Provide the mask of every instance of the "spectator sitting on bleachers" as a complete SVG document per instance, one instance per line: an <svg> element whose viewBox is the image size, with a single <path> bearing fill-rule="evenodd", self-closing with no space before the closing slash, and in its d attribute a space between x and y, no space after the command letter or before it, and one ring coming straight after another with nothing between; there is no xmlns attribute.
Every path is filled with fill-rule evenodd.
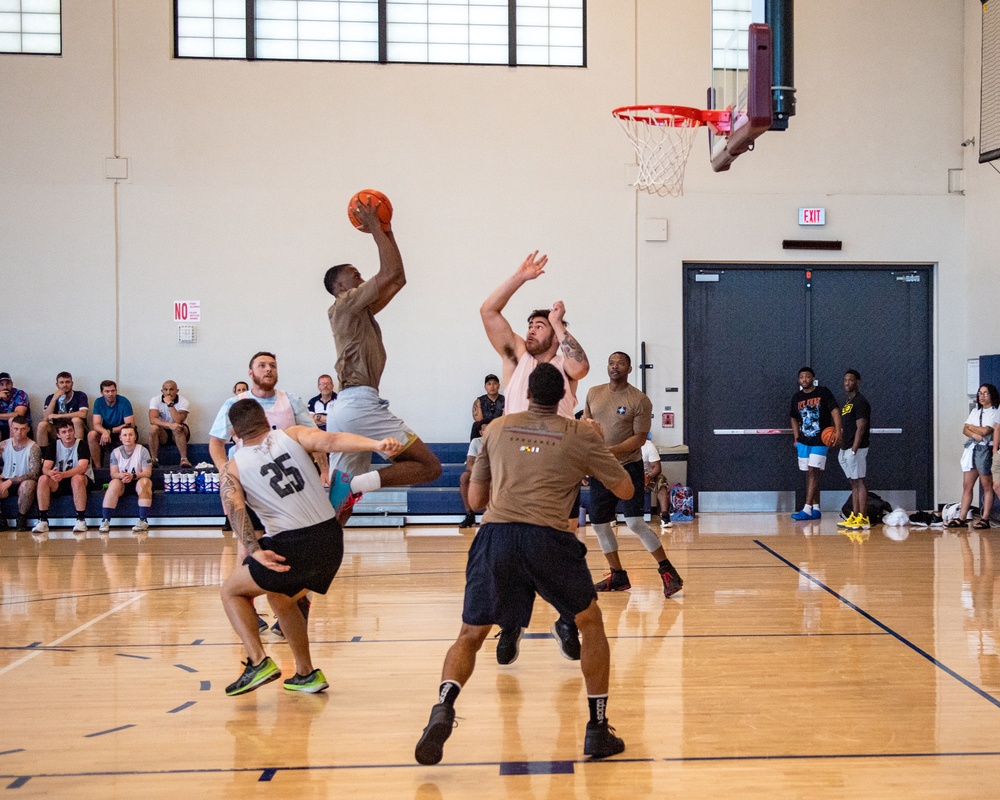
<svg viewBox="0 0 1000 800"><path fill-rule="evenodd" d="M480 435L471 440L465 463L465 470L461 475L459 481L460 494L466 515L459 525L460 529L474 527L476 523L476 512L471 507L468 496L469 486L473 467L482 447L482 432L490 422L486 420L479 425Z"/></svg>
<svg viewBox="0 0 1000 800"><path fill-rule="evenodd" d="M485 394L477 397L472 406L472 414L474 422L471 429L470 440L482 436L481 430L489 422L503 415L505 406L505 396L499 393L500 385L499 378L494 374L488 374L484 381Z"/></svg>
<svg viewBox="0 0 1000 800"><path fill-rule="evenodd" d="M139 521L132 529L136 533L148 531L147 515L152 503L153 490L151 481L152 467L149 451L137 441L137 430L133 424L126 424L118 431L122 445L112 451L109 461L111 478L102 503L102 519L99 530L103 533L110 532L110 520L121 496L127 492L132 492L138 495Z"/></svg>
<svg viewBox="0 0 1000 800"><path fill-rule="evenodd" d="M149 434L149 447L153 467L158 467L158 452L160 444L174 443L179 451L181 468L189 468L191 464L187 456L187 445L190 438L190 429L186 422L189 412L189 401L179 394L176 382L168 380L163 382L160 395L151 398L148 413L150 429Z"/></svg>
<svg viewBox="0 0 1000 800"><path fill-rule="evenodd" d="M318 379L319 394L309 399L307 405L317 427L325 432L328 408L337 397L332 377L327 374L322 374Z"/></svg>
<svg viewBox="0 0 1000 800"><path fill-rule="evenodd" d="M95 468L100 468L103 462L102 457L103 453L120 444L120 431L127 425L134 426L135 422L132 405L128 399L118 394L116 381L105 380L100 383L101 396L95 400L93 411L93 428L87 436L91 457L91 465Z"/></svg>
<svg viewBox="0 0 1000 800"><path fill-rule="evenodd" d="M645 484L650 494L651 505L657 505L660 513L661 528L671 528L672 524L670 519L669 484L667 478L662 472L662 466L660 454L656 447L652 442L650 432L641 450L645 473Z"/></svg>
<svg viewBox="0 0 1000 800"><path fill-rule="evenodd" d="M10 436L9 422L16 416L24 416L30 428L31 423L29 399L26 392L14 387L10 374L6 372L0 372L0 440L5 439Z"/></svg>
<svg viewBox="0 0 1000 800"><path fill-rule="evenodd" d="M87 533L87 527L85 519L88 492L93 483L94 475L90 465L89 452L85 441L76 435L72 418L59 418L54 423L56 437L44 450L42 457L42 474L38 480L37 501L39 512L38 522L33 529L33 533L45 533L49 531L48 514L51 497L72 493L76 514L76 520L73 533Z"/></svg>
<svg viewBox="0 0 1000 800"><path fill-rule="evenodd" d="M41 452L37 445L30 437L30 424L25 416L15 416L9 421L10 438L0 443L0 455L3 465L0 475L0 500L7 498L12 491L16 491L18 513L16 530L21 531L28 531L27 514L35 500L37 482L41 469ZM7 530L7 523L5 514L0 513L0 530Z"/></svg>
<svg viewBox="0 0 1000 800"><path fill-rule="evenodd" d="M36 440L40 448L44 449L49 445L51 436L58 422L63 419L68 419L72 424L77 439L84 440L86 432L86 423L89 404L87 393L74 390L73 376L65 370L56 375L56 391L45 398L42 420L38 425Z"/></svg>

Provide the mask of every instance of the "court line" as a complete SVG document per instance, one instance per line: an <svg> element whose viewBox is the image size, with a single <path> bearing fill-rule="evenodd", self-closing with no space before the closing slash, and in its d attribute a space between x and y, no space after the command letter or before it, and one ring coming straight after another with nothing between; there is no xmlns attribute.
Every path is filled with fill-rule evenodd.
<svg viewBox="0 0 1000 800"><path fill-rule="evenodd" d="M1000 709L1000 700L974 684L903 636L840 594L797 566L780 554L758 540L754 540L755 543L804 577L877 626L922 657Z"/></svg>
<svg viewBox="0 0 1000 800"><path fill-rule="evenodd" d="M49 602L68 599L77 599L117 595L138 591L148 592L181 589L218 588L222 584L201 584L153 586L148 587L116 590L76 594L66 594L26 599L13 600L0 602L0 606L16 605L41 602Z"/></svg>
<svg viewBox="0 0 1000 800"><path fill-rule="evenodd" d="M105 612L46 645L45 647L52 647L58 645L80 632L99 622L140 599L145 596L145 593L141 593ZM47 651L37 648L33 648L31 653L16 661L0 669L0 676L3 675L33 658L41 653Z"/></svg>
<svg viewBox="0 0 1000 800"><path fill-rule="evenodd" d="M951 752L791 754L757 755L652 757L593 760L587 758L567 759L574 767L586 765L605 767L626 763L676 763L821 760L863 760L905 758L910 759L937 758L1000 758L1000 751L955 751ZM386 769L406 769L423 770L428 768L415 763L301 765L282 767L264 766L252 767L184 768L153 770L129 770L26 774L0 773L1 778L24 782L44 778L100 778L133 776L178 775L270 774L271 778L282 772L309 772ZM500 767L510 762L500 761L477 761L473 762L453 762L436 765L434 769L451 769L475 767ZM17 788L9 784L6 788Z"/></svg>

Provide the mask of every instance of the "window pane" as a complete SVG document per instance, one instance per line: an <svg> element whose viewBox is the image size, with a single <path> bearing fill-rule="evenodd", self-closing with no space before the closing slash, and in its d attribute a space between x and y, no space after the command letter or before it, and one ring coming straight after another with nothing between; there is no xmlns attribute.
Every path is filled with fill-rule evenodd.
<svg viewBox="0 0 1000 800"><path fill-rule="evenodd" d="M427 30L429 42L445 44L456 44L460 43L465 44L468 40L468 27L456 25L430 25Z"/></svg>
<svg viewBox="0 0 1000 800"><path fill-rule="evenodd" d="M469 15L467 6L444 5L436 3L428 6L428 21L432 23L451 24L460 24L467 25L469 21Z"/></svg>
<svg viewBox="0 0 1000 800"><path fill-rule="evenodd" d="M503 26L506 30L508 19L508 11L506 6L500 6L492 5L479 7L473 6L470 10L469 20L471 24L488 25L498 25Z"/></svg>
<svg viewBox="0 0 1000 800"><path fill-rule="evenodd" d="M214 43L212 39L208 38L186 38L178 40L178 55L182 57L205 58L210 58L214 57Z"/></svg>
<svg viewBox="0 0 1000 800"><path fill-rule="evenodd" d="M341 27L341 42L362 42L371 43L375 49L375 58L377 61L378 55L378 27L377 23L358 22L342 22Z"/></svg>
<svg viewBox="0 0 1000 800"><path fill-rule="evenodd" d="M177 30L178 36L182 39L189 37L205 37L212 38L214 28L212 19L204 19L188 18L186 19L178 19L177 24Z"/></svg>
<svg viewBox="0 0 1000 800"><path fill-rule="evenodd" d="M548 63L548 58L549 52L547 47L543 47L523 46L519 44L517 48L517 62L521 65L544 65Z"/></svg>
<svg viewBox="0 0 1000 800"><path fill-rule="evenodd" d="M276 19L295 20L297 16L296 0L256 0L255 9L255 15L257 20L266 19Z"/></svg>
<svg viewBox="0 0 1000 800"><path fill-rule="evenodd" d="M50 14L58 16L60 12L60 0L21 0L21 11L28 13L39 13Z"/></svg>
<svg viewBox="0 0 1000 800"><path fill-rule="evenodd" d="M553 28L550 32L550 36L549 43L555 47L565 47L582 48L582 29L560 28Z"/></svg>
<svg viewBox="0 0 1000 800"><path fill-rule="evenodd" d="M390 61L411 62L427 62L427 49L425 44L417 43L394 43L390 41L388 45L388 57Z"/></svg>
<svg viewBox="0 0 1000 800"><path fill-rule="evenodd" d="M256 45L256 52L258 57L268 59L285 59L294 60L297 56L297 42L284 40L258 39Z"/></svg>
<svg viewBox="0 0 1000 800"><path fill-rule="evenodd" d="M468 63L469 59L469 50L467 45L463 44L431 44L428 48L428 61L435 63Z"/></svg>
<svg viewBox="0 0 1000 800"><path fill-rule="evenodd" d="M0 12L16 12L20 10L20 0L0 0Z"/></svg>
<svg viewBox="0 0 1000 800"><path fill-rule="evenodd" d="M215 57L224 58L246 58L247 53L245 39L215 39Z"/></svg>
<svg viewBox="0 0 1000 800"><path fill-rule="evenodd" d="M303 20L310 20L329 21L338 20L340 15L340 2L312 2L307 0L303 0L299 5L298 19Z"/></svg>
<svg viewBox="0 0 1000 800"><path fill-rule="evenodd" d="M404 4L396 2L387 4L387 22L391 25L394 23L426 23L427 19L427 8L424 6L418 6L414 4Z"/></svg>
<svg viewBox="0 0 1000 800"><path fill-rule="evenodd" d="M470 46L470 62L476 64L507 64L509 56L506 40L502 45L480 45L474 44Z"/></svg>
<svg viewBox="0 0 1000 800"><path fill-rule="evenodd" d="M377 29L376 28L375 38L367 41L349 41L343 38L340 49L341 55L341 59L349 61L378 61Z"/></svg>
<svg viewBox="0 0 1000 800"><path fill-rule="evenodd" d="M377 0L359 0L355 1L345 1L340 3L340 18L344 21L368 21L377 23L378 19L378 9Z"/></svg>
<svg viewBox="0 0 1000 800"><path fill-rule="evenodd" d="M333 22L301 21L298 25L298 36L300 40L336 41L339 35L339 22Z"/></svg>
<svg viewBox="0 0 1000 800"><path fill-rule="evenodd" d="M502 45L506 46L508 42L507 28L498 26L470 26L470 42L474 44L494 45Z"/></svg>
<svg viewBox="0 0 1000 800"><path fill-rule="evenodd" d="M0 32L15 33L19 33L21 29L21 19L19 14L13 13L0 13ZM18 49L21 47L18 43Z"/></svg>
<svg viewBox="0 0 1000 800"><path fill-rule="evenodd" d="M294 20L279 20L257 19L256 24L256 31L259 41L263 39L278 39L295 40L297 24Z"/></svg>
<svg viewBox="0 0 1000 800"><path fill-rule="evenodd" d="M177 0L177 12L178 18L189 16L212 17L212 0Z"/></svg>
<svg viewBox="0 0 1000 800"><path fill-rule="evenodd" d="M339 44L335 41L300 41L299 46L299 58L310 60L328 60L332 61L339 60L340 56L340 49Z"/></svg>
<svg viewBox="0 0 1000 800"><path fill-rule="evenodd" d="M23 52L27 53L50 54L59 54L61 47L60 35L56 34L30 34L26 33L22 35L22 44Z"/></svg>

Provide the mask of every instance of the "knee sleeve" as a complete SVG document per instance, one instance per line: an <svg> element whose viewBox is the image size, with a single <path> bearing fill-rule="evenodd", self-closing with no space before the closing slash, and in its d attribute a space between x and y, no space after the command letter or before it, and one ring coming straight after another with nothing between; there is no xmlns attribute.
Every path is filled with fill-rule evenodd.
<svg viewBox="0 0 1000 800"><path fill-rule="evenodd" d="M617 539L611 527L610 523L595 523L593 526L603 553L616 552L618 549Z"/></svg>
<svg viewBox="0 0 1000 800"><path fill-rule="evenodd" d="M629 529L639 537L642 543L651 554L661 546L660 538L641 517L628 517L624 520Z"/></svg>

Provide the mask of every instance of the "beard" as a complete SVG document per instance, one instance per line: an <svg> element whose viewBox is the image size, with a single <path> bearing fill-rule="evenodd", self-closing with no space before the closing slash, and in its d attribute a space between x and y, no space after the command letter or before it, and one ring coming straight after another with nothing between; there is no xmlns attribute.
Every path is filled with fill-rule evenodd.
<svg viewBox="0 0 1000 800"><path fill-rule="evenodd" d="M540 355L545 353L550 349L552 342L552 338L551 336L544 340L544 341L536 339L532 340L526 340L526 351L531 355L536 358Z"/></svg>

